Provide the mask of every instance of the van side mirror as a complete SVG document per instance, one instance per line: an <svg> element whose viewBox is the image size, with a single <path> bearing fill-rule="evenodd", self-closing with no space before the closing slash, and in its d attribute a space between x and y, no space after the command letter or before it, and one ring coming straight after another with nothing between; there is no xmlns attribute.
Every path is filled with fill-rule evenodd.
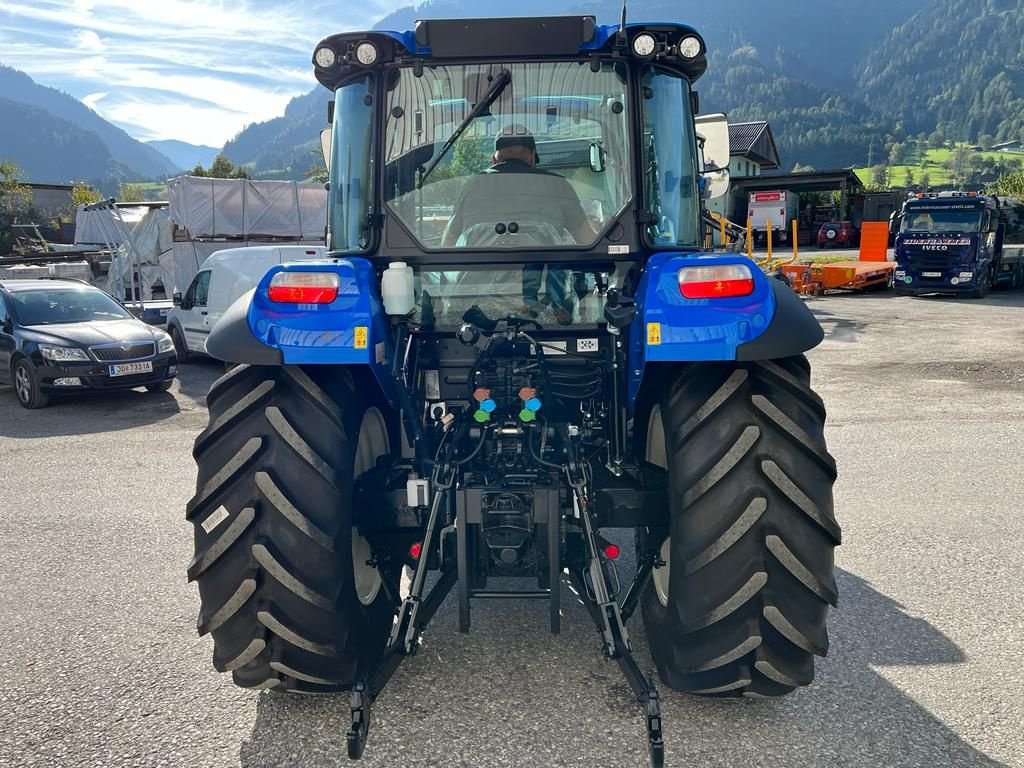
<svg viewBox="0 0 1024 768"><path fill-rule="evenodd" d="M177 307L181 307L183 299L181 292L175 292L172 296L172 301L173 305Z"/></svg>
<svg viewBox="0 0 1024 768"><path fill-rule="evenodd" d="M590 166L593 173L603 173L606 169L606 152L599 143L595 142L590 145Z"/></svg>
<svg viewBox="0 0 1024 768"><path fill-rule="evenodd" d="M731 157L728 118L724 113L696 117L695 122L699 144L702 140L704 166L702 174L705 180L705 197L711 199L723 196L728 192L730 184L730 175L729 166Z"/></svg>
<svg viewBox="0 0 1024 768"><path fill-rule="evenodd" d="M320 134L321 147L326 167L330 169L331 159L332 133L332 128L324 128Z"/></svg>

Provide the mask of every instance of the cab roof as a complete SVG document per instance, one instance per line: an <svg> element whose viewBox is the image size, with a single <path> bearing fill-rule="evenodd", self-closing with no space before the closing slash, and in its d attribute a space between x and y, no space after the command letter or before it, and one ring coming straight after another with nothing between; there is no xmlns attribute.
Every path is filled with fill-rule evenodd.
<svg viewBox="0 0 1024 768"><path fill-rule="evenodd" d="M374 64L429 59L472 59L481 60L532 59L548 57L581 57L616 51L632 56L630 45L635 37L646 32L656 38L656 51L651 55L637 60L654 61L678 68L693 82L707 69L706 46L702 38L692 26L674 22L664 23L632 22L625 25L597 25L595 16L555 16L545 17L421 20L410 31L375 31L342 33L325 38L316 46L314 53L325 47L330 48L338 58L330 67L320 67L314 58L317 79L329 89L372 66L361 65L355 55L356 46L364 42L374 43L380 55ZM690 36L700 40L699 54L688 59L678 53L678 43Z"/></svg>

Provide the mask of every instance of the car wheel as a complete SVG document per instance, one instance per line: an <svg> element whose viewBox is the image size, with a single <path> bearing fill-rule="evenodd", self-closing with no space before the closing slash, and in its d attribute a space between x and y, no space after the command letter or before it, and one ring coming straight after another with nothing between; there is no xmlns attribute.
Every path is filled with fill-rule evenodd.
<svg viewBox="0 0 1024 768"><path fill-rule="evenodd" d="M14 366L13 377L16 394L19 404L28 409L36 409L48 406L49 397L42 390L36 377L34 368L29 360L22 358Z"/></svg>
<svg viewBox="0 0 1024 768"><path fill-rule="evenodd" d="M145 387L150 393L164 392L168 391L171 387L173 381L171 378L160 382L145 385Z"/></svg>
<svg viewBox="0 0 1024 768"><path fill-rule="evenodd" d="M179 364L187 362L189 357L189 351L177 326L171 326L169 333L173 343L177 358Z"/></svg>

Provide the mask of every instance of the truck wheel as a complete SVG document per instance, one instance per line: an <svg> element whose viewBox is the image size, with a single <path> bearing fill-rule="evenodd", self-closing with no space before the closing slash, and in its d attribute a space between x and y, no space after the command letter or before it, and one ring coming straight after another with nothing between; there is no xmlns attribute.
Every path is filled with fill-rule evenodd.
<svg viewBox="0 0 1024 768"><path fill-rule="evenodd" d="M980 282L978 286L972 294L973 298L980 299L986 298L992 286L993 282L991 271L989 271Z"/></svg>
<svg viewBox="0 0 1024 768"><path fill-rule="evenodd" d="M642 597L642 611L648 642L662 681L676 690L715 696L778 696L813 681L815 655L824 656L828 648L826 617L828 606L837 604L833 551L840 542L840 529L833 515L832 489L837 473L824 441L825 407L810 387L810 367L804 355L776 361L744 364L700 364L675 367L654 391L660 392L641 419L637 447L650 463L667 469L670 529L641 531L641 547L656 549L665 565L656 569Z"/></svg>
<svg viewBox="0 0 1024 768"><path fill-rule="evenodd" d="M375 464L377 457L390 451L389 434L381 410L358 395L349 374L334 368L237 366L214 384L208 396L209 427L196 439L193 454L198 465L197 493L188 505L186 518L195 525L195 555L188 568L188 579L198 581L201 603L198 632L214 636L214 668L231 672L238 686L304 692L327 692L346 689L367 674L384 649L395 606L387 595L394 595L394 580L369 563L374 558L370 544L353 526L353 479Z"/></svg>

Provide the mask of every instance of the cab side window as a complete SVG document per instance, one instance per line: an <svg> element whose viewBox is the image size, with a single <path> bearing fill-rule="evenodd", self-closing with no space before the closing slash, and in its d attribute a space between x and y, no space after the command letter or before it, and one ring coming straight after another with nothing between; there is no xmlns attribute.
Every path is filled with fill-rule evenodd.
<svg viewBox="0 0 1024 768"><path fill-rule="evenodd" d="M196 306L207 307L208 297L211 272L207 271L200 274L196 284L195 302Z"/></svg>
<svg viewBox="0 0 1024 768"><path fill-rule="evenodd" d="M0 331L4 330L4 326L9 318L6 302L6 298L0 293Z"/></svg>
<svg viewBox="0 0 1024 768"><path fill-rule="evenodd" d="M184 304L188 308L199 306L203 307L207 306L210 277L210 271L205 271L198 274L191 284L186 294Z"/></svg>

